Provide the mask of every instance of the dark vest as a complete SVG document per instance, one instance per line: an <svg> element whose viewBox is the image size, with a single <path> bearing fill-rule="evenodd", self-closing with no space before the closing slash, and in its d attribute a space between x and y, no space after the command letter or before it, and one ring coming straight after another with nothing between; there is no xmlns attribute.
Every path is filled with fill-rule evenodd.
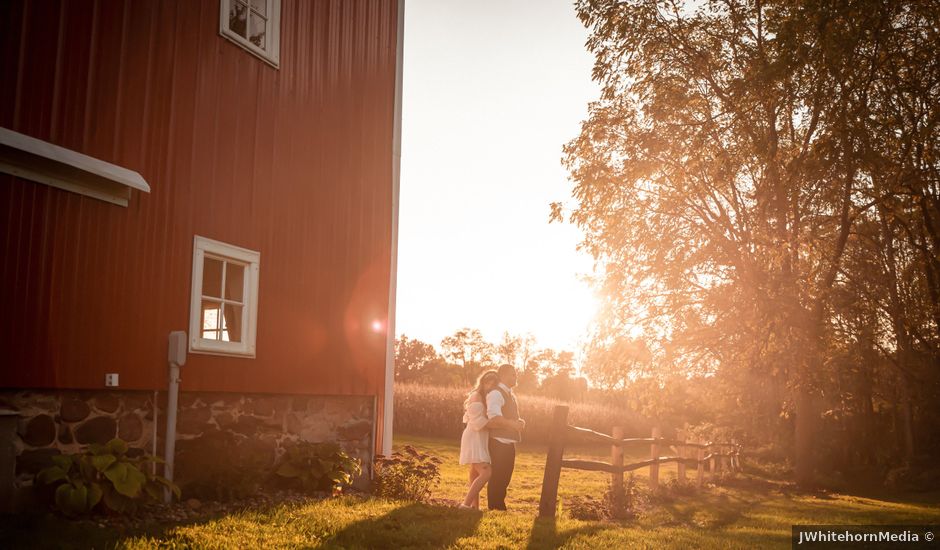
<svg viewBox="0 0 940 550"><path fill-rule="evenodd" d="M504 391L502 388L498 387L495 389L501 393L506 403L502 406L502 417L509 420L515 420L519 419L518 405L514 394ZM490 428L490 437L498 437L508 439L517 442L521 442L521 432L517 430L500 428Z"/></svg>

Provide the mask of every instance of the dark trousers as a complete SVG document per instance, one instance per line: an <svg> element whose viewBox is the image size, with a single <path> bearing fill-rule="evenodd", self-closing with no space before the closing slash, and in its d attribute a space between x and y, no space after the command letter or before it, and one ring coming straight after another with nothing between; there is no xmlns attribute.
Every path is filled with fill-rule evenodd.
<svg viewBox="0 0 940 550"><path fill-rule="evenodd" d="M505 497L513 473L515 460L515 444L506 444L490 437L488 443L492 464L492 476L488 484L487 495L487 505L490 510L506 510Z"/></svg>

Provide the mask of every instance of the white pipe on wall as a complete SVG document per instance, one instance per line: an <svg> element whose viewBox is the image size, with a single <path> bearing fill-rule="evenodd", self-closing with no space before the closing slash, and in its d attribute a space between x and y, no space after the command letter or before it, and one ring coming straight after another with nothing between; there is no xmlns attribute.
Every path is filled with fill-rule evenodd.
<svg viewBox="0 0 940 550"><path fill-rule="evenodd" d="M165 462L164 469L164 475L168 480L173 481L174 454L175 450L176 428L179 383L180 381L179 372L180 366L174 362L169 362L169 371L167 410L165 445L164 458ZM164 494L164 501L169 504L172 499L172 495L169 489L165 489Z"/></svg>
<svg viewBox="0 0 940 550"><path fill-rule="evenodd" d="M152 421L152 454L155 458L157 455L158 421L158 390L154 390L152 401L153 412ZM156 461L151 462L151 470L152 475L156 475Z"/></svg>
<svg viewBox="0 0 940 550"><path fill-rule="evenodd" d="M164 467L164 475L168 480L173 481L177 412L180 377L180 366L185 365L186 361L187 338L185 331L174 331L169 334L168 359L169 369L165 440ZM164 490L164 501L168 503L172 501L172 495L169 489Z"/></svg>

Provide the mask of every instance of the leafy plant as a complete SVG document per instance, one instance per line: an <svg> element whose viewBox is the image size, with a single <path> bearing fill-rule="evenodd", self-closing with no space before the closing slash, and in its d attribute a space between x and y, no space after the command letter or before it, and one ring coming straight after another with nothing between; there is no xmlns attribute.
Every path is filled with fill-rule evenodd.
<svg viewBox="0 0 940 550"><path fill-rule="evenodd" d="M53 465L41 470L36 476L36 485L52 487L54 491L53 507L69 516L83 515L102 507L116 513L132 512L140 500L148 498L158 500L162 497L164 488L170 489L178 498L180 494L179 487L162 476L151 474L146 464L163 461L157 457L145 454L138 457L128 456L128 443L116 438L104 445L92 444L80 453L52 457Z"/></svg>
<svg viewBox="0 0 940 550"><path fill-rule="evenodd" d="M270 459L273 455L265 451L255 450L245 445L247 438L227 431L218 431L207 434L186 446L185 451L179 450L177 475L188 495L201 499L221 501L230 501L243 499L257 493L268 479L272 465Z"/></svg>
<svg viewBox="0 0 940 550"><path fill-rule="evenodd" d="M335 495L341 494L344 488L351 484L355 476L361 474L361 460L349 456L338 444L327 442L313 443L304 441L287 448L286 452L275 472L279 476L297 482L304 491L328 491Z"/></svg>
<svg viewBox="0 0 940 550"><path fill-rule="evenodd" d="M390 456L377 456L375 460L375 493L383 497L415 501L426 501L430 496L434 487L440 483L441 475L439 467L443 460L430 454L421 452L407 444L402 451L394 453Z"/></svg>
<svg viewBox="0 0 940 550"><path fill-rule="evenodd" d="M638 491L635 476L631 473L622 485L618 489L608 482L608 488L602 497L598 498L588 495L572 498L568 505L569 512L572 518L583 520L620 520L633 518L636 514Z"/></svg>

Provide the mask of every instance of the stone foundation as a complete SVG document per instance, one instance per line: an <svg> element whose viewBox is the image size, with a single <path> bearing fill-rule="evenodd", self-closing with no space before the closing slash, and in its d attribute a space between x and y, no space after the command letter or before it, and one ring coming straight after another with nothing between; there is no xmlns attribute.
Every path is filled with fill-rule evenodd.
<svg viewBox="0 0 940 550"><path fill-rule="evenodd" d="M270 469L291 443L302 440L315 442L330 441L339 443L349 454L363 460L363 474L360 483L368 479L373 450L374 399L370 396L302 396L193 392L181 392L179 398L175 468L175 479L182 487L198 481L220 461L250 466L259 470ZM90 443L104 443L117 436L134 448L153 453L154 392L116 391L22 391L0 390L0 408L18 413L17 428L11 445L15 456L15 489L30 486L36 472L49 465L54 454L77 452ZM166 393L157 394L157 455L162 457L164 445Z"/></svg>

